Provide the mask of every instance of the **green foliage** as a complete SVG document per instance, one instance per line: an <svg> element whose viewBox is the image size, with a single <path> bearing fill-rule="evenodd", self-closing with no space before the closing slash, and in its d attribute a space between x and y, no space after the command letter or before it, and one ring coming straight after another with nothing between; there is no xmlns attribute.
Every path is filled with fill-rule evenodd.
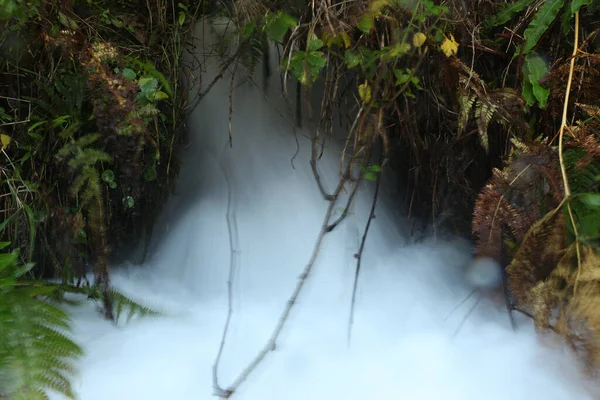
<svg viewBox="0 0 600 400"><path fill-rule="evenodd" d="M140 86L144 92L144 86L148 91L151 87L153 90L157 89L159 82L162 90L171 98L173 95L173 91L171 86L164 74L157 70L156 66L150 61L143 61L138 58L130 56L123 56L126 64L132 72L137 71L137 75L141 77L139 81L145 80L139 83ZM132 73L128 71L123 74L124 76L131 80L135 79L135 75L131 79ZM166 98L162 94L157 97ZM155 98L151 100L159 100L161 99ZM153 80L147 78L153 78ZM154 82L155 79L156 85Z"/></svg>
<svg viewBox="0 0 600 400"><path fill-rule="evenodd" d="M293 17L287 14L282 11L278 11L277 13L268 13L266 18L267 20L265 29L267 30L267 34L270 39L277 42L281 42L286 34L289 30L297 25L297 20Z"/></svg>
<svg viewBox="0 0 600 400"><path fill-rule="evenodd" d="M564 34L568 33L570 29L570 22L575 14L584 6L591 6L595 0L573 0L569 1L561 0L544 0L538 8L523 34L525 40L522 47L523 54L527 55L535 48L544 34L556 19L562 9L563 10L562 25ZM511 20L521 12L533 4L535 0L518 0L514 2L507 4L496 14L487 20L486 27L493 27L505 24Z"/></svg>
<svg viewBox="0 0 600 400"><path fill-rule="evenodd" d="M374 182L377 178L377 173L380 173L382 170L381 166L377 165L371 165L367 167L363 165L361 165L360 169L363 174L363 177L368 181Z"/></svg>
<svg viewBox="0 0 600 400"><path fill-rule="evenodd" d="M42 3L42 0L0 0L0 21L6 21L14 18L23 23L28 19L33 17L37 12Z"/></svg>
<svg viewBox="0 0 600 400"><path fill-rule="evenodd" d="M489 27L492 27L502 25L508 22L518 13L522 11L533 3L536 0L518 0L512 3L506 3L502 9L498 13L487 20L485 24Z"/></svg>
<svg viewBox="0 0 600 400"><path fill-rule="evenodd" d="M524 32L525 43L524 43L523 51L526 55L535 47L542 36L548 28L554 21L564 4L564 0L547 0L542 3L534 17Z"/></svg>
<svg viewBox="0 0 600 400"><path fill-rule="evenodd" d="M573 148L565 151L563 156L567 170L568 177L570 186L573 193L570 203L574 214L580 241L596 248L600 250L600 194L598 190L600 187L600 162L597 160L582 165L586 152L581 148ZM575 233L569 217L566 213L565 218L570 234L574 237Z"/></svg>
<svg viewBox="0 0 600 400"><path fill-rule="evenodd" d="M68 336L71 326L68 316L56 303L53 299L56 290L55 286L36 281L27 281L22 278L32 269L34 264L18 265L18 253L0 253L0 293L2 300L0 304L0 397L6 396L10 399L46 399L45 390L49 388L59 392L70 398L75 398L68 378L75 372L74 363L83 353L80 347ZM9 243L2 243L0 247L5 247Z"/></svg>
<svg viewBox="0 0 600 400"><path fill-rule="evenodd" d="M541 86L540 81L548 72L548 65L540 56L535 53L530 53L525 58L525 62L523 65L523 78L524 82L523 89L523 95L529 106L534 106L537 102L542 109L546 107L547 100L550 93L550 89Z"/></svg>
<svg viewBox="0 0 600 400"><path fill-rule="evenodd" d="M291 57L288 67L299 81L306 86L311 86L317 78L320 72L326 66L326 60L323 51L320 50L324 45L323 41L317 38L312 38L308 43L306 51L299 50L294 52Z"/></svg>

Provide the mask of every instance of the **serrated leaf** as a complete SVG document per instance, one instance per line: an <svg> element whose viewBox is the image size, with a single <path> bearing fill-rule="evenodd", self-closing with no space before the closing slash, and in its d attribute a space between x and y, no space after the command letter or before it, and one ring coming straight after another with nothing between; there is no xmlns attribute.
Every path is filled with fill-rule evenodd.
<svg viewBox="0 0 600 400"><path fill-rule="evenodd" d="M537 44L550 25L553 23L560 10L564 4L564 0L546 0L540 7L530 23L524 32L525 41L523 47L523 53L526 54L530 52Z"/></svg>
<svg viewBox="0 0 600 400"><path fill-rule="evenodd" d="M322 48L324 44L320 39L316 38L315 39L311 39L308 43L308 52L314 52Z"/></svg>

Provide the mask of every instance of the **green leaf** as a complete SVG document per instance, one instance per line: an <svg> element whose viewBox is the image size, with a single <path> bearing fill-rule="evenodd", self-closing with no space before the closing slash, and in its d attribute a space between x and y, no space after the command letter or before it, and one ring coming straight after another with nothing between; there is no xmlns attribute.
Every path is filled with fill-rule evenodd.
<svg viewBox="0 0 600 400"><path fill-rule="evenodd" d="M158 85L158 80L155 78L140 78L138 82L138 84L142 92L146 93L150 93L157 89Z"/></svg>
<svg viewBox="0 0 600 400"><path fill-rule="evenodd" d="M23 207L27 215L29 224L29 247L28 260L30 263L33 256L33 252L35 244L36 222L34 214L30 207L26 204L23 204Z"/></svg>
<svg viewBox="0 0 600 400"><path fill-rule="evenodd" d="M584 204L591 207L595 207L600 208L600 193L582 193L578 195L577 194L578 199Z"/></svg>
<svg viewBox="0 0 600 400"><path fill-rule="evenodd" d="M270 17L267 26L267 34L270 39L279 42L281 42L289 29L294 27L297 25L297 21L291 16L284 13L280 11L276 16Z"/></svg>
<svg viewBox="0 0 600 400"><path fill-rule="evenodd" d="M579 218L579 233L584 239L591 240L600 238L600 212L593 212L585 215Z"/></svg>
<svg viewBox="0 0 600 400"><path fill-rule="evenodd" d="M373 172L369 171L368 171L364 173L364 178L369 181L374 182L372 181L376 181L376 176Z"/></svg>
<svg viewBox="0 0 600 400"><path fill-rule="evenodd" d="M322 68L326 65L326 61L323 57L323 54L320 52L310 52L309 54L308 52L306 59L312 68L313 67L320 69Z"/></svg>
<svg viewBox="0 0 600 400"><path fill-rule="evenodd" d="M166 93L159 90L153 92L148 95L148 99L152 101L157 101L161 100L166 99L169 97Z"/></svg>
<svg viewBox="0 0 600 400"><path fill-rule="evenodd" d="M359 20L357 26L361 31L365 33L369 33L374 27L374 21L373 17L369 14L366 14Z"/></svg>
<svg viewBox="0 0 600 400"><path fill-rule="evenodd" d="M394 70L394 72L396 79L396 86L400 86L404 84L409 81L410 77L410 73L406 73L399 69Z"/></svg>
<svg viewBox="0 0 600 400"><path fill-rule="evenodd" d="M359 58L354 51L350 50L346 50L344 57L349 69L356 67L360 62Z"/></svg>
<svg viewBox="0 0 600 400"><path fill-rule="evenodd" d="M135 204L133 197L129 196L125 196L123 199L123 203L126 208L133 208Z"/></svg>
<svg viewBox="0 0 600 400"><path fill-rule="evenodd" d="M406 54L411 48L410 44L406 43L398 43L390 48L388 52L388 56L393 58L397 58L402 56Z"/></svg>
<svg viewBox="0 0 600 400"><path fill-rule="evenodd" d="M132 69L128 68L124 68L122 72L121 72L124 77L129 80L133 81L137 76L135 72Z"/></svg>
<svg viewBox="0 0 600 400"><path fill-rule="evenodd" d="M524 84L522 92L522 94L526 101L529 106L531 106L535 105L536 101L536 99L533 93L533 88L528 78L526 80L524 77Z"/></svg>
<svg viewBox="0 0 600 400"><path fill-rule="evenodd" d="M486 22L486 26L493 27L504 24L511 20L515 15L523 10L536 0L519 0L515 2L507 4L498 13L490 18Z"/></svg>
<svg viewBox="0 0 600 400"><path fill-rule="evenodd" d="M524 32L524 36L525 40L523 49L523 53L527 54L535 47L542 36L548 28L554 21L560 10L564 4L564 0L546 0L540 7L530 23Z"/></svg>
<svg viewBox="0 0 600 400"><path fill-rule="evenodd" d="M157 177L157 172L155 167L153 166L146 168L143 173L143 177L146 182L149 182L155 180Z"/></svg>
<svg viewBox="0 0 600 400"><path fill-rule="evenodd" d="M533 97L539 104L542 109L546 107L548 97L550 93L550 90L541 86L539 81L548 73L548 66L544 60L536 53L530 53L525 58L525 62L523 66L524 78L525 85L523 94L526 99L529 106L535 105L535 101L531 101Z"/></svg>
<svg viewBox="0 0 600 400"><path fill-rule="evenodd" d="M178 21L180 26L184 26L182 25L184 24L186 15L184 11L180 11L178 15Z"/></svg>
<svg viewBox="0 0 600 400"><path fill-rule="evenodd" d="M240 34L241 38L247 38L251 36L254 31L256 27L256 23L255 21L251 21L243 25Z"/></svg>
<svg viewBox="0 0 600 400"><path fill-rule="evenodd" d="M573 0L570 5L570 16L572 17L576 13L580 11L580 10L583 6L587 6L593 3L594 0Z"/></svg>
<svg viewBox="0 0 600 400"><path fill-rule="evenodd" d="M105 170L102 174L102 179L104 182L109 183L114 182L115 176L114 172L111 170Z"/></svg>
<svg viewBox="0 0 600 400"><path fill-rule="evenodd" d="M324 44L320 39L316 38L315 39L311 39L308 44L308 52L314 52L322 48Z"/></svg>

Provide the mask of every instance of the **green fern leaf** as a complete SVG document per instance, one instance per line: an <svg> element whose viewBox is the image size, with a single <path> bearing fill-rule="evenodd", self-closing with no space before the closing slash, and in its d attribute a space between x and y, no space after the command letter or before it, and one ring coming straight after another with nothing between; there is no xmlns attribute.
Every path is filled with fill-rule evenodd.
<svg viewBox="0 0 600 400"><path fill-rule="evenodd" d="M458 135L460 136L465 128L468 122L470 113L476 99L476 96L472 94L473 95L460 95L458 100L460 109L459 113L458 128Z"/></svg>
<svg viewBox="0 0 600 400"><path fill-rule="evenodd" d="M486 23L487 27L493 27L497 26L502 25L511 20L515 15L523 10L534 2L536 0L519 0L515 2L507 4L504 8L495 15L488 19Z"/></svg>
<svg viewBox="0 0 600 400"><path fill-rule="evenodd" d="M66 313L48 299L47 295L56 290L55 286L41 282L19 281L15 278L24 268L17 264L17 252L0 254L0 293L2 297L0 304L0 398L21 399L47 399L46 389L52 389L72 399L74 395L68 378L76 372L73 362L83 354L82 350L68 335L70 328L70 321Z"/></svg>
<svg viewBox="0 0 600 400"><path fill-rule="evenodd" d="M524 42L523 53L525 54L529 53L537 44L545 32L554 21L564 4L564 0L545 0L524 32L525 44Z"/></svg>

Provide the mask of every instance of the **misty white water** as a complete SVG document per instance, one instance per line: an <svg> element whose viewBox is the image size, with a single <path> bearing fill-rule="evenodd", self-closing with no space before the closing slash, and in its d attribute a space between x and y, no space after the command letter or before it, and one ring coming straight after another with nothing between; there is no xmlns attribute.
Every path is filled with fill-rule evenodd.
<svg viewBox="0 0 600 400"><path fill-rule="evenodd" d="M176 196L172 198L163 217L146 265L114 268L112 284L139 300L145 300L169 311L166 317L140 319L116 328L93 313L91 306L73 310L77 339L87 351L74 386L81 400L201 400L213 398L212 365L217 353L228 308L227 287L232 249L234 253L233 315L219 371L219 383L226 388L248 364L267 341L313 250L328 204L321 196L309 167L310 142L299 133L300 151L292 168L290 161L297 147L290 125L275 109L292 119L282 98L278 78L271 80L268 102L252 82L242 83L234 92L233 147L228 148L229 76L225 76L202 102L190 120L191 142L183 157L184 164ZM520 331L513 333L505 312L483 301L468 315L477 299L476 295L451 312L471 291L464 276L464 267L471 261L468 245L458 240L410 242L398 226L398 217L381 202L368 237L359 282L352 340L348 348L347 329L355 265L360 239L371 205L372 188L366 187L357 199L350 215L338 228L326 236L315 266L275 349L240 388L234 398L256 400L440 399L447 400L588 399L575 363L564 348L543 342L535 336L528 321L519 320ZM332 147L319 165L327 189L332 192L337 180L339 151ZM204 77L214 73L220 67L215 63Z"/></svg>

